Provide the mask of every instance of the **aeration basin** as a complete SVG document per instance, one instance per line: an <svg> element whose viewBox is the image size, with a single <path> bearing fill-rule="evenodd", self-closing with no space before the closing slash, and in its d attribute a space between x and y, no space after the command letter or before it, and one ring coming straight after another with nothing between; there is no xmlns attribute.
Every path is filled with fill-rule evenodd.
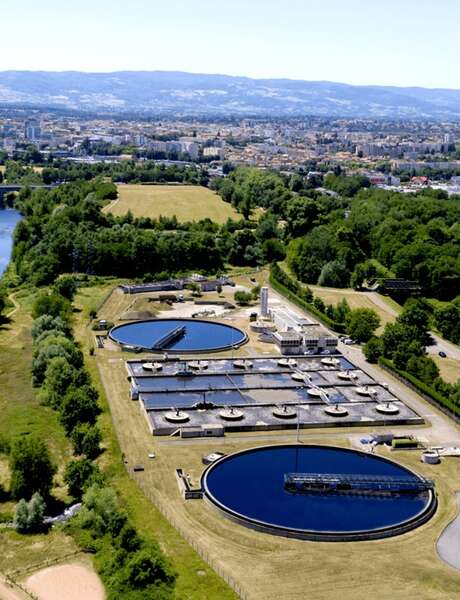
<svg viewBox="0 0 460 600"><path fill-rule="evenodd" d="M247 335L241 330L233 326L218 322L194 319L154 319L127 323L113 327L109 334L110 338L122 346L144 350L171 353L195 353L220 351L238 347L247 341Z"/></svg>
<svg viewBox="0 0 460 600"><path fill-rule="evenodd" d="M217 461L203 473L202 482L205 498L225 516L242 525L276 535L322 541L344 541L374 539L398 535L417 527L429 519L436 511L436 497L433 487L426 485L426 480L401 465L384 458L353 450L324 446L279 445L260 447L236 453ZM314 476L322 485L302 485L300 494L286 487L286 476L302 473ZM352 493L344 493L343 481L336 491L330 483L326 486L323 481L341 480L345 478L349 489L351 480ZM364 480L373 490L360 491ZM406 481L410 482L410 492L407 487Z"/></svg>

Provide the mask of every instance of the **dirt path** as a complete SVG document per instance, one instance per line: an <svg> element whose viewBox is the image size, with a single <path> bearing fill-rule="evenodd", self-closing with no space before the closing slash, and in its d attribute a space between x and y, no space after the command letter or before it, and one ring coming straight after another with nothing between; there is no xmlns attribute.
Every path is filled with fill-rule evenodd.
<svg viewBox="0 0 460 600"><path fill-rule="evenodd" d="M11 318L13 315L20 307L19 303L16 301L14 292L8 295L8 297L14 305L14 307L6 316L7 318Z"/></svg>
<svg viewBox="0 0 460 600"><path fill-rule="evenodd" d="M94 571L87 566L76 563L53 566L39 571L30 576L25 583L26 587L37 596L39 600L105 600L105 592L102 583Z"/></svg>
<svg viewBox="0 0 460 600"><path fill-rule="evenodd" d="M369 297L373 303L380 307L382 310L387 312L393 316L393 317L397 317L399 314L391 305L384 300L375 292L359 292L359 293Z"/></svg>

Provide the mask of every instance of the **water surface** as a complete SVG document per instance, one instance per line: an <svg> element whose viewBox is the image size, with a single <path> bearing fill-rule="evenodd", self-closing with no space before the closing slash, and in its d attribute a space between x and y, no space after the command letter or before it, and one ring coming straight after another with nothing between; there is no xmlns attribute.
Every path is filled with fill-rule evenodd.
<svg viewBox="0 0 460 600"><path fill-rule="evenodd" d="M11 209L0 210L0 275L4 272L10 260L13 246L13 234L16 224L20 221L21 217L20 213L18 211Z"/></svg>
<svg viewBox="0 0 460 600"><path fill-rule="evenodd" d="M312 446L277 446L279 447L260 448L232 455L212 467L205 475L204 482L208 495L225 509L261 523L270 524L284 528L315 532L361 532L395 526L413 518L428 505L429 493L386 497L331 494L294 494L284 490L284 475L289 472L363 474L405 476L411 475L404 467L374 456L336 448Z"/></svg>

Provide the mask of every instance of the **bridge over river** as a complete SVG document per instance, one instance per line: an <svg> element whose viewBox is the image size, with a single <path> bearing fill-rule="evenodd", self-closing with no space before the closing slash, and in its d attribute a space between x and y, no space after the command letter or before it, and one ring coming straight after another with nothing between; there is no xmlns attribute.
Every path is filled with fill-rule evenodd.
<svg viewBox="0 0 460 600"><path fill-rule="evenodd" d="M11 184L0 184L0 204L1 206L4 196L11 192L20 192L24 188L29 188L33 190L36 189L51 189L55 188L59 184L45 185L33 185Z"/></svg>

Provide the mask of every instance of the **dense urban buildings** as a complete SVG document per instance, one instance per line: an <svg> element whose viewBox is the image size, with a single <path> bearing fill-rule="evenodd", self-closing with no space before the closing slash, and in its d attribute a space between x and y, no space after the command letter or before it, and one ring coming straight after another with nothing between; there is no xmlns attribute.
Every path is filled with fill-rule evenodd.
<svg viewBox="0 0 460 600"><path fill-rule="evenodd" d="M460 139L460 125L454 122L421 121L369 119L345 119L313 117L285 119L257 118L212 118L154 119L99 116L72 116L54 111L37 111L26 109L0 110L0 161L25 158L38 164L47 163L60 159L80 163L114 162L132 160L139 162L149 159L183 164L196 163L205 166L211 176L222 174L223 165L247 165L289 173L300 173L312 180L312 187L317 187L326 172L339 168L345 173L365 175L373 185L406 191L431 183L451 194L459 193L460 155L455 143ZM31 157L31 148L41 153Z"/></svg>

